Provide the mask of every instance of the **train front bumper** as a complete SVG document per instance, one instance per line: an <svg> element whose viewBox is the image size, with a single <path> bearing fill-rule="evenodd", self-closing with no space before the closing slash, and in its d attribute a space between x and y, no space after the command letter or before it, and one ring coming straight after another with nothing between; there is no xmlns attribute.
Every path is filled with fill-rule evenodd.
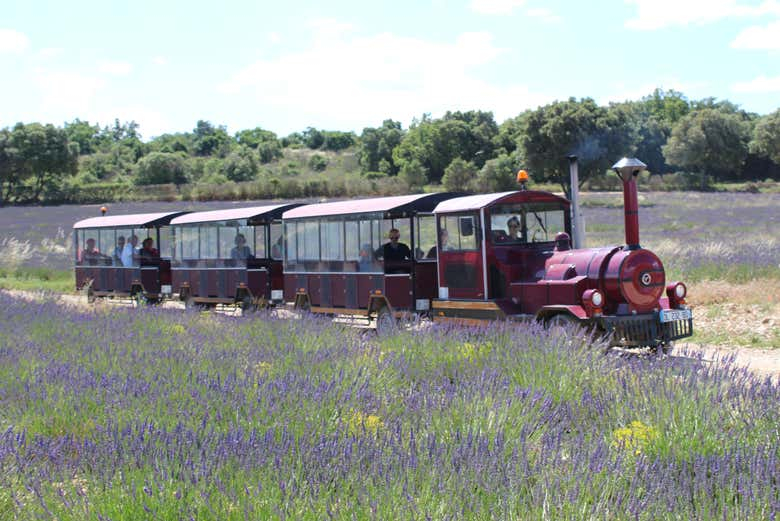
<svg viewBox="0 0 780 521"><path fill-rule="evenodd" d="M637 347L667 345L674 340L689 337L693 334L692 314L690 309L679 309L677 310L665 310L646 314L622 316L602 316L596 320L603 330L610 336L612 345L628 347Z"/></svg>

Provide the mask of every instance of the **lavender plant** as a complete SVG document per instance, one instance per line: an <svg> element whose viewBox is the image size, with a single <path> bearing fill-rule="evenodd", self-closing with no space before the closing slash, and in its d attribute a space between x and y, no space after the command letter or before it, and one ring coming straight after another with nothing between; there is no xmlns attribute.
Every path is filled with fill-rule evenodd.
<svg viewBox="0 0 780 521"><path fill-rule="evenodd" d="M0 518L27 519L518 519L771 519L780 507L780 468L777 448L780 394L777 383L757 379L728 363L710 364L700 360L602 356L599 344L570 332L552 336L532 325L500 324L483 329L433 327L379 338L316 319L282 320L260 314L252 319L154 309L69 310L46 303L17 300L0 293Z"/></svg>

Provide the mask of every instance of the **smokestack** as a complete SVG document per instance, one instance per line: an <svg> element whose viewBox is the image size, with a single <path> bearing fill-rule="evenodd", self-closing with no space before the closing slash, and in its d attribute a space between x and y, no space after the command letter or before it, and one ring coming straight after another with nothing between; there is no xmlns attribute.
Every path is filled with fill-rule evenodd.
<svg viewBox="0 0 780 521"><path fill-rule="evenodd" d="M576 155L568 156L570 171L570 180L571 190L570 197L571 203L572 223L573 231L572 244L574 249L578 249L584 247L584 223L580 211L579 200L578 159Z"/></svg>
<svg viewBox="0 0 780 521"><path fill-rule="evenodd" d="M632 250L640 248L639 239L638 206L636 179L639 173L646 168L646 165L636 158L627 158L625 157L612 166L613 169L623 182L624 209L625 227L626 249Z"/></svg>

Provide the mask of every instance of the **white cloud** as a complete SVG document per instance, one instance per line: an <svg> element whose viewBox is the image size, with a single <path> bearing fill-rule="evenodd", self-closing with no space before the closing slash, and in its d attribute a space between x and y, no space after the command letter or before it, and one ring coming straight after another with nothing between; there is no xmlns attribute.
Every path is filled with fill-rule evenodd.
<svg viewBox="0 0 780 521"><path fill-rule="evenodd" d="M626 21L625 26L630 29L647 30L652 30L675 26L683 26L709 23L728 18L753 17L775 14L780 14L780 3L776 0L768 0L760 4L736 0L625 0L627 4L637 5L637 16Z"/></svg>
<svg viewBox="0 0 780 521"><path fill-rule="evenodd" d="M100 72L114 76L128 76L132 70L132 66L129 62L120 61L104 60L99 62L98 67Z"/></svg>
<svg viewBox="0 0 780 521"><path fill-rule="evenodd" d="M731 88L734 92L745 93L780 93L780 76L772 78L769 78L762 75L750 81L744 82L740 82L733 84Z"/></svg>
<svg viewBox="0 0 780 521"><path fill-rule="evenodd" d="M59 57L63 54L64 50L63 48L55 47L50 47L48 48L44 48L39 50L37 54L41 58L47 59Z"/></svg>
<svg viewBox="0 0 780 521"><path fill-rule="evenodd" d="M23 52L29 47L29 38L24 33L11 29L0 28L0 54L5 53L18 54Z"/></svg>
<svg viewBox="0 0 780 521"><path fill-rule="evenodd" d="M547 8L530 8L525 12L529 17L536 18L549 23L556 23L561 21L561 17L549 9Z"/></svg>
<svg viewBox="0 0 780 521"><path fill-rule="evenodd" d="M516 9L523 6L526 2L525 0L471 0L470 7L472 10L482 14L493 15L506 15L511 14Z"/></svg>
<svg viewBox="0 0 780 521"><path fill-rule="evenodd" d="M43 109L53 109L58 112L64 110L72 114L86 113L91 106L91 101L96 94L105 87L106 83L103 79L71 72L51 71L39 69L35 72L34 79L35 84L41 92L41 98Z"/></svg>
<svg viewBox="0 0 780 521"><path fill-rule="evenodd" d="M153 64L160 66L164 66L168 64L168 60L167 57L160 55L156 56L152 59Z"/></svg>
<svg viewBox="0 0 780 521"><path fill-rule="evenodd" d="M613 102L618 103L626 101L635 101L652 94L656 88L666 91L673 90L682 94L689 99L693 99L697 98L699 94L705 96L710 88L708 82L686 82L676 78L657 79L652 83L646 83L638 86L634 85L616 84L612 93L598 99L597 102L601 104L605 104Z"/></svg>
<svg viewBox="0 0 780 521"><path fill-rule="evenodd" d="M731 44L731 48L742 49L769 50L780 50L780 19L765 26L755 26L746 28L739 33Z"/></svg>
<svg viewBox="0 0 780 521"><path fill-rule="evenodd" d="M300 115L301 121L288 121L290 127L314 125L322 121L335 128L359 129L367 125L376 125L388 116L406 123L426 112L441 114L448 110L493 110L497 120L515 116L525 108L534 107L552 100L553 94L534 94L521 85L497 86L486 82L475 69L493 61L504 51L494 46L491 35L484 33L463 33L452 43L442 43L384 33L368 37L347 37L343 31L328 31L328 36L318 35L313 45L305 51L269 60L260 60L240 70L230 78L217 86L218 92L246 99L246 93L253 94L258 105L254 112L288 111L291 118Z"/></svg>
<svg viewBox="0 0 780 521"><path fill-rule="evenodd" d="M139 125L139 130L145 142L153 138L170 131L172 124L159 112L144 105L136 104L123 106L113 106L105 108L100 108L92 110L89 114L89 121L97 123L101 125L112 125L115 119L119 119L120 122L136 121Z"/></svg>

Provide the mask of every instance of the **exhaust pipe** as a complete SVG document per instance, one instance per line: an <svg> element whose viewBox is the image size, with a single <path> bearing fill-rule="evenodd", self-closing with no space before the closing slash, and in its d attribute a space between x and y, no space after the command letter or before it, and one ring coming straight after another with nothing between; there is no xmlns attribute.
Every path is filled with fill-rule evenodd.
<svg viewBox="0 0 780 521"><path fill-rule="evenodd" d="M579 249L584 247L584 221L580 212L579 197L578 163L576 154L568 156L570 171L570 177L571 193L570 193L573 234L572 241L573 245L573 249Z"/></svg>
<svg viewBox="0 0 780 521"><path fill-rule="evenodd" d="M628 158L624 157L611 167L622 181L623 185L624 209L625 231L626 249L633 250L640 248L639 239L638 202L636 178L641 171L646 169L646 165L636 158Z"/></svg>

